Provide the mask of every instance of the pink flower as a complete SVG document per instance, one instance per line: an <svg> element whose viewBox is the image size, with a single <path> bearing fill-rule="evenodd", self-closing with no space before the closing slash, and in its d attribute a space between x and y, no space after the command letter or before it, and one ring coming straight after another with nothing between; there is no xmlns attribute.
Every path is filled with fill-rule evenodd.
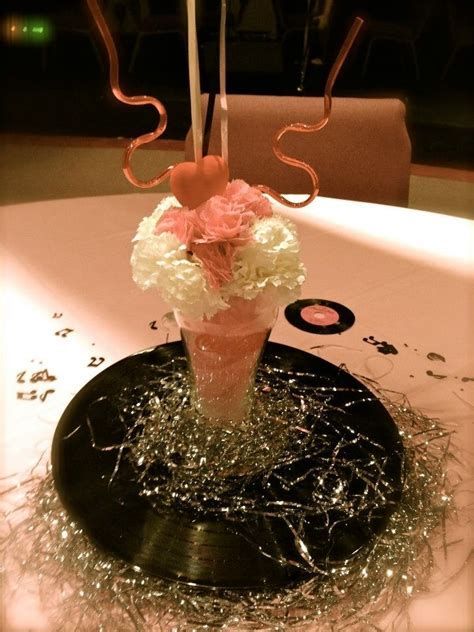
<svg viewBox="0 0 474 632"><path fill-rule="evenodd" d="M216 289L232 279L232 266L235 249L229 242L214 242L210 243L196 243L193 248L193 254L201 263L209 284L211 288Z"/></svg>
<svg viewBox="0 0 474 632"><path fill-rule="evenodd" d="M232 280L232 266L235 252L237 248L246 244L252 240L251 227L257 218L272 216L272 209L270 203L258 189L251 187L242 180L235 180L227 185L223 195L215 195L194 209L174 207L165 212L156 225L154 233L158 235L164 232L173 233L186 248L200 263L211 288L215 289Z"/></svg>
<svg viewBox="0 0 474 632"><path fill-rule="evenodd" d="M242 212L250 212L258 217L268 217L272 215L272 208L270 203L258 189L250 186L242 180L234 180L227 185L224 196L232 202L234 208L239 207Z"/></svg>
<svg viewBox="0 0 474 632"><path fill-rule="evenodd" d="M200 238L200 230L198 218L196 211L185 208L174 208L166 212L158 222L155 228L154 232L158 235L164 232L170 232L176 235L179 240L189 248L195 239Z"/></svg>
<svg viewBox="0 0 474 632"><path fill-rule="evenodd" d="M196 243L226 242L234 246L246 244L251 238L250 229L250 225L255 216L250 212L242 212L239 208L234 206L225 196L214 196L198 207L197 212L199 219L201 237L196 239Z"/></svg>

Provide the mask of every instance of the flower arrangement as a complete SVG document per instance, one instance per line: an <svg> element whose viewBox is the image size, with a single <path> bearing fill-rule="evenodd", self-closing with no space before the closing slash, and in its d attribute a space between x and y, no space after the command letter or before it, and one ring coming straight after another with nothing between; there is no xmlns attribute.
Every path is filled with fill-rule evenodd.
<svg viewBox="0 0 474 632"><path fill-rule="evenodd" d="M227 184L222 195L215 195L194 209L180 206L175 197L170 196L161 201L153 213L142 220L136 233L131 261L134 281L143 289L157 288L171 307L192 318L210 318L220 311L229 308L229 300L235 297L251 300L259 296L277 306L286 304L298 298L300 287L305 279L305 269L299 258L299 246L294 223L274 213L271 203L260 191L241 180L235 180Z"/></svg>

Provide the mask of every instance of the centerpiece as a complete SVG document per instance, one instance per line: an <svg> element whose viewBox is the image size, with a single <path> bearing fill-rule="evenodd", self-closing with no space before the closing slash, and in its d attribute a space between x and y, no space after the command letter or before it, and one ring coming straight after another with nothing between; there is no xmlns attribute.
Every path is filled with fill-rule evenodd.
<svg viewBox="0 0 474 632"><path fill-rule="evenodd" d="M166 197L150 216L144 218L137 231L131 260L134 280L143 289L156 288L174 311L186 350L192 381L193 404L196 410L210 419L239 423L248 417L252 403L253 385L258 361L276 318L278 308L297 298L305 278L305 269L300 260L296 228L291 221L275 213L271 203L260 191L240 180L224 184L222 194L215 195L193 208L181 206L175 197Z"/></svg>
<svg viewBox="0 0 474 632"><path fill-rule="evenodd" d="M275 321L278 307L289 303L297 297L305 277L305 269L299 258L299 247L294 224L275 212L269 198L289 207L303 207L313 200L319 192L319 179L313 167L299 159L285 155L279 144L286 132L309 133L322 129L328 122L331 111L333 84L361 27L362 19L356 18L332 67L325 88L323 117L315 124L291 123L276 131L273 140L273 150L277 158L287 165L304 170L311 180L311 191L305 200L294 202L264 184L252 186L240 180L229 181L228 120L226 92L226 0L221 0L221 16L219 36L219 84L221 115L221 156L204 155L208 129L203 134L195 0L187 0L188 32L188 58L192 129L195 161L168 166L164 171L148 181L139 180L131 170L130 159L137 148L158 138L166 129L167 117L163 104L154 97L124 95L119 84L119 61L112 37L96 0L88 0L88 5L106 46L110 64L109 78L114 97L129 105L153 105L160 117L156 129L131 141L125 153L123 167L125 175L134 186L150 188L170 179L171 196L162 201L151 215L143 219L135 236L132 263L134 281L143 289L157 288L166 302L172 307L181 332L191 373L193 405L196 411L213 420L238 423L247 419L251 408L254 378L263 347Z"/></svg>
<svg viewBox="0 0 474 632"><path fill-rule="evenodd" d="M256 382L257 368L279 308L297 299L306 276L294 223L277 212L281 205L301 208L316 198L319 188L318 176L309 164L284 154L279 144L286 132L317 132L329 122L332 86L363 22L355 20L331 69L325 89L323 117L315 124L292 123L275 132L272 149L281 162L306 171L311 181L311 193L301 201L291 200L263 184L253 185L229 177L225 72L225 30L226 0L221 0L220 61L221 156L207 155L207 130L202 130L195 0L187 0L190 92L194 161L170 166L147 182L135 177L130 162L135 149L158 138L166 130L166 110L158 98L126 95L120 90L117 53L97 0L86 0L109 52L111 92L122 102L132 105L153 105L161 117L155 130L131 141L124 156L123 171L133 185L148 189L168 179L171 191L139 225L133 240L131 262L134 281L144 290L157 290L174 312L184 344L172 342L129 356L104 370L79 391L62 416L53 439L52 468L56 488L64 506L94 543L128 563L134 572L158 577L165 592L180 591L180 584L203 589L203 603L210 605L215 596L206 589L229 589L228 602L234 606L244 590L266 590L314 580L367 547L386 524L401 496L403 451L394 422L381 403L355 378L309 353L281 344L268 344Z"/></svg>

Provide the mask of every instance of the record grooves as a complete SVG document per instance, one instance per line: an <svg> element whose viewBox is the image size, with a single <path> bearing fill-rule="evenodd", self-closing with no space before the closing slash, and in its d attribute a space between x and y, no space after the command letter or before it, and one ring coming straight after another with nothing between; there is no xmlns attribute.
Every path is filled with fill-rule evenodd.
<svg viewBox="0 0 474 632"><path fill-rule="evenodd" d="M174 342L127 357L101 372L74 397L62 416L55 433L52 450L53 475L58 493L64 506L95 544L102 549L151 574L166 579L212 588L254 589L283 586L308 578L308 572L294 565L281 563L281 559L299 559L294 538L282 517L247 515L238 520L229 520L216 515L170 510L158 512L138 493L137 484L125 464L116 483L108 485L116 463L116 451L99 451L92 444L88 418L91 404L101 398L105 399L124 387L143 384L152 369L165 363L172 357L185 357L181 342ZM332 515L333 523L328 525L316 510L305 518L307 540L313 559L319 562L343 560L371 542L384 527L401 497L403 450L396 426L383 405L357 380L346 372L315 356L284 345L268 343L262 362L289 372L310 372L342 388L336 404L344 408L344 389L361 389L368 397L351 407L349 415L345 417L348 434L360 432L380 448L382 472L392 490L371 515L348 516ZM290 491L280 485L278 475L265 486L256 476L255 487L263 494L270 494L273 500L291 501L291 494L297 494L300 502L314 503L313 486L304 482ZM121 441L116 409L103 405L93 422L98 431L96 441L103 445ZM367 446L353 441L344 458L358 462L367 456ZM316 450L307 463L292 466L291 475L298 477L298 467L318 468L318 455ZM339 442L340 434L329 432L329 441Z"/></svg>

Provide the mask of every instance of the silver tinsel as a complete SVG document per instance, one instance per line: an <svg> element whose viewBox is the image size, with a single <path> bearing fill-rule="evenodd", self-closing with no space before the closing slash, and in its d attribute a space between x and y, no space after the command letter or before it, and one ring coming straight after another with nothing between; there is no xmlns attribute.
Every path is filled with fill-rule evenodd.
<svg viewBox="0 0 474 632"><path fill-rule="evenodd" d="M312 578L290 587L271 591L210 590L158 579L97 549L59 503L49 468L13 486L9 481L3 496L6 527L1 545L4 571L12 585L25 575L35 580L54 630L201 630L212 629L259 630L310 629L313 625L319 630L376 629L377 623L390 612L394 616L406 613L407 602L430 587L438 562L448 555L451 535L459 516L454 496L461 481L456 472L452 435L440 423L413 409L402 396L385 394L370 385L395 421L405 448L403 494L384 531L364 550L341 562L327 561ZM246 483L256 472L272 471L304 453L311 440L302 420L308 407L317 410L320 429L331 421L330 385L317 389L304 386L309 375L282 375L267 366L260 373L251 428L244 425L230 429L190 415L189 389L181 366L168 366L156 371L161 394L157 399L152 383L133 392L122 390L113 405L127 418L128 433L122 445L117 447L117 462L110 484L119 476L124 459L134 472L140 493L159 511L171 506L186 510L222 512L237 519L249 513L279 513L289 520L301 552L301 562L310 571L314 562L305 553L304 533L295 527L304 508L297 506L275 507L247 492ZM324 482L318 501L319 511L339 505L347 512L367 511L364 490L349 502L339 479L333 453L322 466ZM387 493L385 480L374 475L373 462L359 464L357 475L382 497ZM172 475L161 480L151 466L158 459ZM98 451L111 448L95 443L92 405L89 426L91 440ZM361 393L353 392L354 401L360 400ZM15 497L21 492L23 502Z"/></svg>

